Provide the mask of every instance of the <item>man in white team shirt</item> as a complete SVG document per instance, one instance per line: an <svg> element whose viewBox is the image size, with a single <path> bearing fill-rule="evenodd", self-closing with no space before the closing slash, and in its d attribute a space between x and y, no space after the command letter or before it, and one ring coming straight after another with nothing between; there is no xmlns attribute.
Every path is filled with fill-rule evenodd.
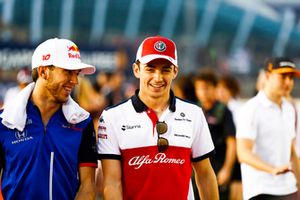
<svg viewBox="0 0 300 200"><path fill-rule="evenodd" d="M299 161L297 158L294 147L295 141L295 114L293 106L283 97L288 87L293 83L293 79L299 72L293 62L286 58L269 58L266 63L265 85L263 89L254 97L247 102L242 109L238 118L237 129L237 151L239 160L241 164L244 199L259 200L292 200L297 199L297 177L299 181Z"/></svg>
<svg viewBox="0 0 300 200"><path fill-rule="evenodd" d="M174 200L193 199L192 188L190 184L190 179L194 168L196 180L201 198L214 200L219 199L216 178L208 158L214 153L214 148L206 121L202 111L198 106L176 98L171 90L171 84L178 72L177 56L175 43L167 38L159 36L146 38L141 44L137 53L136 61L133 65L133 72L140 82L139 89L132 98L114 107L105 110L99 120L99 132L98 151L101 157L104 179L104 199L170 199Z"/></svg>

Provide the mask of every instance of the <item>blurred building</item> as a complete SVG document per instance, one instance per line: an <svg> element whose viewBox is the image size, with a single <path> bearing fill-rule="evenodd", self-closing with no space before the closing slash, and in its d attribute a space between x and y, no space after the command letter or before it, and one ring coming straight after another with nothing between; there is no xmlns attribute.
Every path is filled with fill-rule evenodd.
<svg viewBox="0 0 300 200"><path fill-rule="evenodd" d="M76 42L81 50L83 60L96 65L97 69L123 68L130 72L131 63L134 59L137 46L144 37L150 35L161 35L172 38L177 43L179 51L179 64L182 73L188 73L204 66L210 66L215 68L221 73L230 73L242 80L242 92L243 96L250 96L254 90L256 77L266 57L273 55L280 56L288 56L296 60L300 64L300 29L299 20L300 2L296 0L160 0L61 0L0 0L0 65L2 69L8 70L30 64L32 50L36 45L47 38L54 37L68 38ZM127 56L126 63L121 61ZM300 93L295 95L300 97Z"/></svg>

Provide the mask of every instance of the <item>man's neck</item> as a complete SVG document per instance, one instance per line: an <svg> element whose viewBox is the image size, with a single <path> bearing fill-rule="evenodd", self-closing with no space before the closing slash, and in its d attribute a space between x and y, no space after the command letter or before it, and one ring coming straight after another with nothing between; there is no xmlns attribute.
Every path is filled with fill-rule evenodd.
<svg viewBox="0 0 300 200"><path fill-rule="evenodd" d="M149 108L155 111L158 117L160 117L163 112L167 109L170 103L170 95L166 96L159 97L157 98L152 97L148 95L144 95L140 92L138 95L142 102Z"/></svg>
<svg viewBox="0 0 300 200"><path fill-rule="evenodd" d="M278 95L277 95L273 92L272 91L267 89L266 87L264 90L264 91L269 100L270 100L276 104L280 107L281 107L282 101L282 97Z"/></svg>
<svg viewBox="0 0 300 200"><path fill-rule="evenodd" d="M52 100L47 95L37 84L33 91L31 97L31 99L33 102L39 109L44 126L46 126L48 122L52 116L61 106L62 105Z"/></svg>

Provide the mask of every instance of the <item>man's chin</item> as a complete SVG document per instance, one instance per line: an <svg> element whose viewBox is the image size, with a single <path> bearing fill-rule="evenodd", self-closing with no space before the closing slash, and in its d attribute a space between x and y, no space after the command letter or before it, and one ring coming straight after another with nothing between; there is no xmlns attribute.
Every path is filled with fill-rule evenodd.
<svg viewBox="0 0 300 200"><path fill-rule="evenodd" d="M66 103L68 100L69 96L67 96L67 97L59 99L58 102L62 104Z"/></svg>

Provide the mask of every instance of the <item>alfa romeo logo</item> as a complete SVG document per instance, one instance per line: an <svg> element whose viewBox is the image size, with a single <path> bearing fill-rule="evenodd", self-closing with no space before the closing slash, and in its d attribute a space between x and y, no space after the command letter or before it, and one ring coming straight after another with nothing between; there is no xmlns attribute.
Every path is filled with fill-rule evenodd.
<svg viewBox="0 0 300 200"><path fill-rule="evenodd" d="M157 51L162 52L166 50L166 44L164 42L160 41L156 42L156 44L155 42L154 47Z"/></svg>

